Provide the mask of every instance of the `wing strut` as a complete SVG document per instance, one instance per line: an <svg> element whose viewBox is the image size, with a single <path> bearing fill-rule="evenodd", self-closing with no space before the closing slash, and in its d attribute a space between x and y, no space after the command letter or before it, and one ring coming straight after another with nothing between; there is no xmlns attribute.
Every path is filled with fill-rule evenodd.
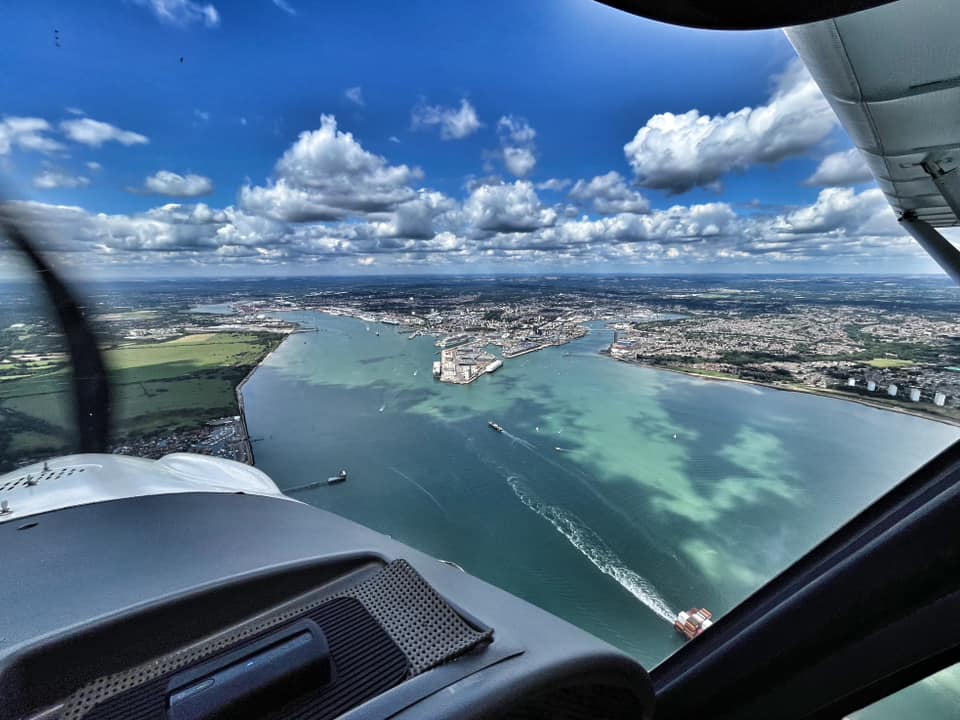
<svg viewBox="0 0 960 720"><path fill-rule="evenodd" d="M960 284L960 251L942 236L938 230L925 221L919 218L913 212L908 212L901 217L899 222L921 246L940 266L954 281Z"/></svg>

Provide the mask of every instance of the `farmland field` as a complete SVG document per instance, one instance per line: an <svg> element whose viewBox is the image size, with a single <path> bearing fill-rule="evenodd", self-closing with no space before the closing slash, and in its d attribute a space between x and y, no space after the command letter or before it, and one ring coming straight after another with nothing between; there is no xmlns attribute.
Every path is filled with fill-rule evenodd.
<svg viewBox="0 0 960 720"><path fill-rule="evenodd" d="M128 437L146 437L195 428L212 418L237 414L235 388L243 378L282 338L270 333L202 333L161 342L149 341L123 343L105 351L105 360L110 370L113 388L113 439L118 442ZM18 363L17 376L0 377L0 420L6 432L0 433L0 454L7 465L29 457L69 451L74 443L69 367L64 362L32 360Z"/></svg>

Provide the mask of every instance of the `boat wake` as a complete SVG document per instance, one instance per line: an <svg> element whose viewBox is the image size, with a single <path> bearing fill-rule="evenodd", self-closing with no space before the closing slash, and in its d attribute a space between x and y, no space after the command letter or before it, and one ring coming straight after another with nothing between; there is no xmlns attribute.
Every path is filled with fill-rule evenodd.
<svg viewBox="0 0 960 720"><path fill-rule="evenodd" d="M428 491L425 487L407 475L396 468L391 466L389 469L418 488L421 491L432 501L443 514L447 514L445 509L433 494Z"/></svg>
<svg viewBox="0 0 960 720"><path fill-rule="evenodd" d="M515 442L519 444L527 449L532 450L536 450L536 446L524 439L513 434L506 430L503 430L503 435L508 437Z"/></svg>
<svg viewBox="0 0 960 720"><path fill-rule="evenodd" d="M672 624L676 615L650 582L628 567L624 562L603 540L599 535L571 513L561 508L543 502L519 480L518 476L510 475L505 479L517 497L531 510L549 522L582 554L595 566L613 579L662 619Z"/></svg>

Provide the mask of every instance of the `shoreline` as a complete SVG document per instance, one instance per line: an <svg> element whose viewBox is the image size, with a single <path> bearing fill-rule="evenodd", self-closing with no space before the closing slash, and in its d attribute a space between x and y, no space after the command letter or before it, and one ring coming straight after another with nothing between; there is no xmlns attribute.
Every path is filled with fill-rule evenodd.
<svg viewBox="0 0 960 720"><path fill-rule="evenodd" d="M841 401L854 403L880 410L898 413L936 422L960 428L960 420L887 404L881 401L849 396L834 390L796 385L782 385L735 377L725 377L676 368L667 367L618 358L605 351L600 351L600 354L622 363L655 370L659 370L710 381L739 383L767 388L773 390L811 395Z"/></svg>
<svg viewBox="0 0 960 720"><path fill-rule="evenodd" d="M255 467L255 457L246 418L244 401L243 396L243 389L246 384L253 376L261 366L265 362L293 335L299 331L294 332L286 333L279 343L254 365L235 388L234 392L238 407L241 427L244 435L243 443L247 457L246 464Z"/></svg>
<svg viewBox="0 0 960 720"><path fill-rule="evenodd" d="M796 385L794 386L780 385L735 377L721 377L693 371L649 364L615 357L607 351L602 350L597 353L618 362L656 370L661 370L690 377L721 382L732 382L768 388L774 390L812 395L835 400L854 403L879 410L898 413L940 423L954 427L960 427L960 420L891 405L878 401L857 397L852 397L835 391ZM242 422L246 429L246 420L243 411L241 390L243 386L263 363L286 342L289 337L298 331L294 331L286 336L280 343L257 364L237 387L237 398L240 405ZM362 322L368 322L348 313L332 313L321 310L306 310L310 312L316 312L333 317L345 317ZM559 348L569 344L572 340L561 344L551 344L526 351L516 357L551 348ZM282 313L305 310L277 310ZM371 320L375 324L388 324L375 320ZM299 329L303 327L301 323L295 323ZM593 330L588 327L588 336Z"/></svg>

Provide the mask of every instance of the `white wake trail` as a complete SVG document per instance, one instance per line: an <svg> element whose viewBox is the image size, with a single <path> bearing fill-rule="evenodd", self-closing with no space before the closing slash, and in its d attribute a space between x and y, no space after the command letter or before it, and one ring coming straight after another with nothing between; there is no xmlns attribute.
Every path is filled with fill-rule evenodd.
<svg viewBox="0 0 960 720"><path fill-rule="evenodd" d="M587 526L577 517L561 508L544 503L531 491L523 485L514 474L505 478L517 497L530 509L549 522L580 552L601 571L614 579L625 589L665 621L673 624L676 615L651 583L626 565L603 540L599 535Z"/></svg>
<svg viewBox="0 0 960 720"><path fill-rule="evenodd" d="M421 490L438 508L442 513L447 514L445 509L436 498L433 494L428 491L425 487L401 471L391 466L389 469Z"/></svg>

